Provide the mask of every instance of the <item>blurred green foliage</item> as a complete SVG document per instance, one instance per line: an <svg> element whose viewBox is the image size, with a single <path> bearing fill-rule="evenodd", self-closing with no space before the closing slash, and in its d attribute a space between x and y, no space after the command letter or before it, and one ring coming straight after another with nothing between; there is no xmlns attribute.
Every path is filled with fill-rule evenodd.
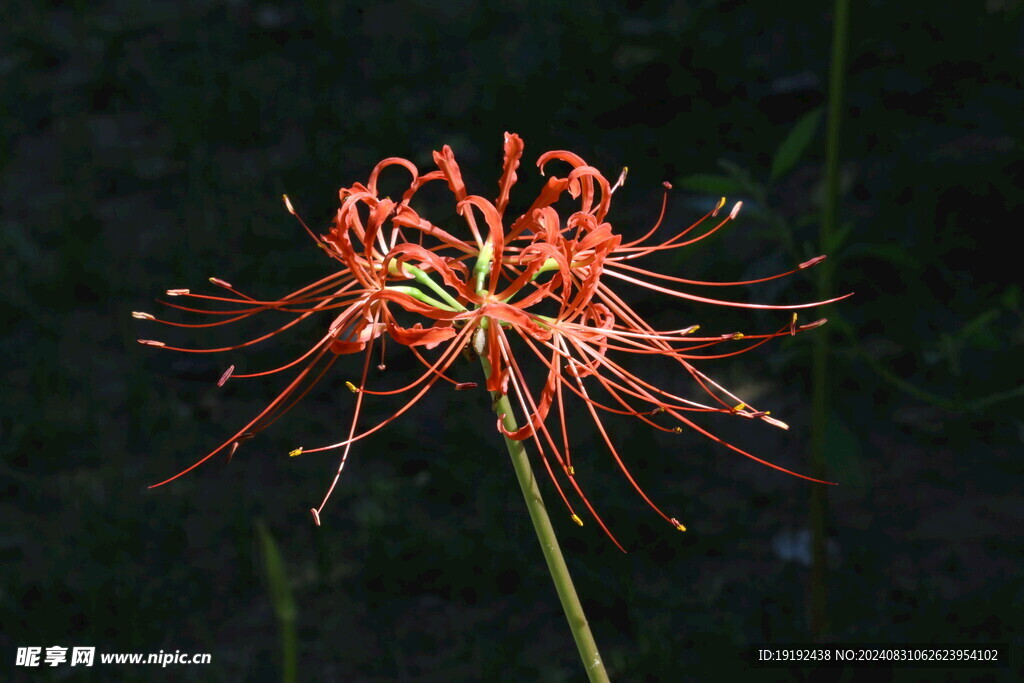
<svg viewBox="0 0 1024 683"><path fill-rule="evenodd" d="M267 587L272 607L277 618L281 634L281 680L285 683L294 683L297 679L298 645L296 626L298 611L290 584L287 565L275 540L264 522L261 520L257 522L256 529L262 550L267 580Z"/></svg>

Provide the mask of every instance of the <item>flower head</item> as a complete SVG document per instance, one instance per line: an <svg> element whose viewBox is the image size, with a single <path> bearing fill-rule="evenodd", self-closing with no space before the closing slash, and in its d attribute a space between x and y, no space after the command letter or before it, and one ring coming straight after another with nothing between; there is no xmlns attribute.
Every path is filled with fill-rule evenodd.
<svg viewBox="0 0 1024 683"><path fill-rule="evenodd" d="M726 413L786 428L785 424L725 389L695 366L700 360L732 356L755 348L774 338L819 326L824 320L798 325L796 312L776 331L754 334L731 333L699 336L697 324L670 330L655 330L614 288L619 282L642 287L678 301L733 307L796 311L837 300L785 306L742 303L696 295L683 286L746 285L782 277L820 262L821 256L775 276L741 282L701 282L650 271L636 265L644 255L687 246L709 236L736 217L740 204L720 217L725 199L696 223L665 238L655 238L665 214L668 184L657 223L644 235L628 241L607 222L612 196L625 180L625 170L614 185L580 157L566 150L543 153L537 163L542 175L553 163L567 165L564 177L551 176L526 212L510 220L505 216L524 148L518 135L505 134L502 170L495 200L469 193L450 147L433 154L437 169L423 174L408 160L390 157L376 165L366 183L340 189L340 205L326 234L318 235L308 228L285 196L286 208L339 268L332 274L276 300L251 297L222 279L209 279L226 294L199 294L187 289L167 289L168 295L217 305L209 310L164 301L170 307L211 316L214 321L187 325L136 312L133 317L184 327L206 327L231 323L271 309L291 313L293 318L277 330L230 347L186 350L148 339L139 342L166 349L201 353L237 351L265 340L315 315L323 321L317 342L291 362L272 370L240 374L230 365L218 383L294 370L294 378L262 412L198 462L155 487L173 480L227 449L231 458L241 442L265 428L300 400L341 355L363 354L360 382L346 384L356 395L353 417L346 438L330 445L292 450L292 456L336 449L343 451L333 480L321 504L311 510L316 522L339 478L352 444L378 431L418 402L434 385L449 383L457 390L475 388L476 384L451 377L453 365L467 347L485 359L486 388L495 396L507 395L521 419L513 431L499 415L497 429L513 440L530 440L575 522L583 524L565 490L570 488L605 532L615 540L578 483L565 423L571 401L584 407L624 476L648 505L677 529L686 529L649 499L616 449L601 418L608 413L631 416L658 430L678 433L687 427L749 458L794 476L817 481L760 459L718 438L696 422L702 413ZM424 368L407 386L385 391L370 386L369 371L388 341L407 347ZM632 355L653 355L666 360L695 382L704 398L696 400L668 391L630 372L624 363ZM433 181L446 182L464 226L448 231L421 215L412 205L420 188ZM374 425L361 425L359 418L365 397L402 394L404 399L389 417ZM380 196L376 185L383 170L397 165L410 175L408 187L397 200ZM560 213L555 206L567 198L577 203L575 211Z"/></svg>

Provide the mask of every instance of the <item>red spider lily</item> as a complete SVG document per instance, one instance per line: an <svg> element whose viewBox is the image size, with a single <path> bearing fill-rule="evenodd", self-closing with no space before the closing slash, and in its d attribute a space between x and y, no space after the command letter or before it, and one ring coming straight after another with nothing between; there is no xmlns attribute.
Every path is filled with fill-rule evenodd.
<svg viewBox="0 0 1024 683"><path fill-rule="evenodd" d="M678 289L679 285L745 285L771 280L814 265L825 257L815 258L786 273L751 281L720 283L699 282L652 272L632 264L634 260L655 252L685 247L708 236L736 217L740 205L695 236L689 235L717 216L725 200L695 224L661 241L652 241L664 217L668 184L657 223L642 237L625 243L606 220L613 192L624 182L625 171L614 186L597 170L569 151L548 151L537 160L542 176L547 163L560 160L572 166L566 177L550 177L530 207L511 222L504 217L524 147L518 135L505 134L503 168L495 201L469 194L449 146L433 154L438 169L421 175L411 161L388 157L373 169L367 182L340 190L341 205L327 234L318 236L298 219L319 247L341 264L337 272L277 300L263 300L246 295L221 279L209 279L230 295L200 295L185 289L169 289L166 295L215 302L224 307L210 310L163 302L176 309L213 315L215 322L188 324L159 320L181 327L206 327L231 323L267 310L291 312L295 318L274 331L230 347L185 350L147 339L143 344L199 353L231 351L254 345L314 315L333 315L321 337L302 355L279 368L239 375L230 366L218 383L301 368L284 390L257 416L206 456L160 485L177 478L228 448L231 457L241 441L270 425L310 390L340 355L363 353L360 383L346 383L357 394L353 418L346 438L331 445L291 451L291 455L343 448L338 470L321 504L312 511L316 523L343 470L351 444L374 433L410 409L440 380L463 390L477 385L449 377L449 370L467 346L485 358L489 370L486 388L495 395L510 395L523 420L517 431L506 431L499 417L498 429L514 440L530 440L574 521L583 524L563 488L566 482L608 536L621 547L589 502L577 480L567 434L567 399L579 398L622 472L646 503L680 531L686 528L652 502L632 475L611 440L601 417L603 413L633 416L661 431L678 432L685 426L769 467L812 481L819 481L767 462L718 438L694 422L697 413L728 413L786 428L784 424L729 392L695 367L693 361L736 355L758 347L770 339L819 326L824 320L797 326L795 312L786 326L768 334L695 336L698 326L656 331L610 285L621 280L680 300L725 306L793 311L839 300L784 306L741 303L700 296ZM653 355L673 363L694 380L707 397L702 403L677 395L630 373L615 357L627 354ZM415 380L396 390L376 390L367 386L368 370L389 339L408 348L425 368ZM421 187L434 180L446 181L466 226L461 237L423 218L410 204ZM380 423L358 429L364 396L406 394L405 402ZM378 196L377 177L388 166L402 166L412 177L399 201ZM544 382L533 390L512 343L525 349L526 359L536 358ZM555 205L567 194L579 206L563 220ZM744 345L714 354L711 348L740 341ZM419 317L413 326L401 326L398 318ZM158 320L149 313L132 313L137 319ZM299 218L286 196L287 211Z"/></svg>

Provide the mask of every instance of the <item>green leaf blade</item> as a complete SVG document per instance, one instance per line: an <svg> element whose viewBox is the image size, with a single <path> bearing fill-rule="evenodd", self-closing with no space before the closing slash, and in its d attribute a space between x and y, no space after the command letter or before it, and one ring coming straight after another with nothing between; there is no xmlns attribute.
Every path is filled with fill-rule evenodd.
<svg viewBox="0 0 1024 683"><path fill-rule="evenodd" d="M816 132L824 112L823 108L818 107L807 114L796 123L790 132L777 149L772 162L771 177L773 181L790 171L805 152Z"/></svg>

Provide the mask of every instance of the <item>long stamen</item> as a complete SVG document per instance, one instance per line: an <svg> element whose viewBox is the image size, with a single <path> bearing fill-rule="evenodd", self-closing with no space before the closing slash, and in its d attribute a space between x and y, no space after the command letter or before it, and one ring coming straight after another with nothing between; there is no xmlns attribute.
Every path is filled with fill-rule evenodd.
<svg viewBox="0 0 1024 683"><path fill-rule="evenodd" d="M618 453L607 433L601 420L590 401L588 399L584 403L600 433L605 443L623 474L641 497L657 514L678 529L679 523L667 515L656 505L650 499L633 477ZM580 377L574 377L574 381L583 394L589 398L585 387Z"/></svg>
<svg viewBox="0 0 1024 683"><path fill-rule="evenodd" d="M475 330L475 326L467 325L449 344L448 349L440 356L438 360L424 376L429 378L424 386L405 404L390 416L377 425L347 439L330 445L302 450L305 454L336 449L365 438L376 432L405 413L431 388L438 378L431 370L438 369L442 373L455 361L471 332Z"/></svg>
<svg viewBox="0 0 1024 683"><path fill-rule="evenodd" d="M769 310L793 310L810 308L837 302L850 297L852 293L822 301L804 304L782 305L750 304L712 299L665 288L606 268L605 273L613 277L665 294L676 297L699 302L741 308Z"/></svg>
<svg viewBox="0 0 1024 683"><path fill-rule="evenodd" d="M149 488L156 488L175 480L200 466L225 448L237 442L244 435L248 433L262 420L276 408L282 404L307 376L326 351L324 347L317 355L281 393L260 413L231 437L211 452L188 467L173 476L155 484L149 486ZM333 357L328 363L334 363Z"/></svg>
<svg viewBox="0 0 1024 683"><path fill-rule="evenodd" d="M316 525L320 526L320 514L335 488L347 461L351 446L351 440L345 447L336 473L323 499L318 507L310 509ZM357 391L357 397L349 432L349 440L353 436L362 405L363 393ZM365 386L368 371L373 351L373 339L371 339L365 354L360 386ZM376 314L371 324L376 324L377 318Z"/></svg>

